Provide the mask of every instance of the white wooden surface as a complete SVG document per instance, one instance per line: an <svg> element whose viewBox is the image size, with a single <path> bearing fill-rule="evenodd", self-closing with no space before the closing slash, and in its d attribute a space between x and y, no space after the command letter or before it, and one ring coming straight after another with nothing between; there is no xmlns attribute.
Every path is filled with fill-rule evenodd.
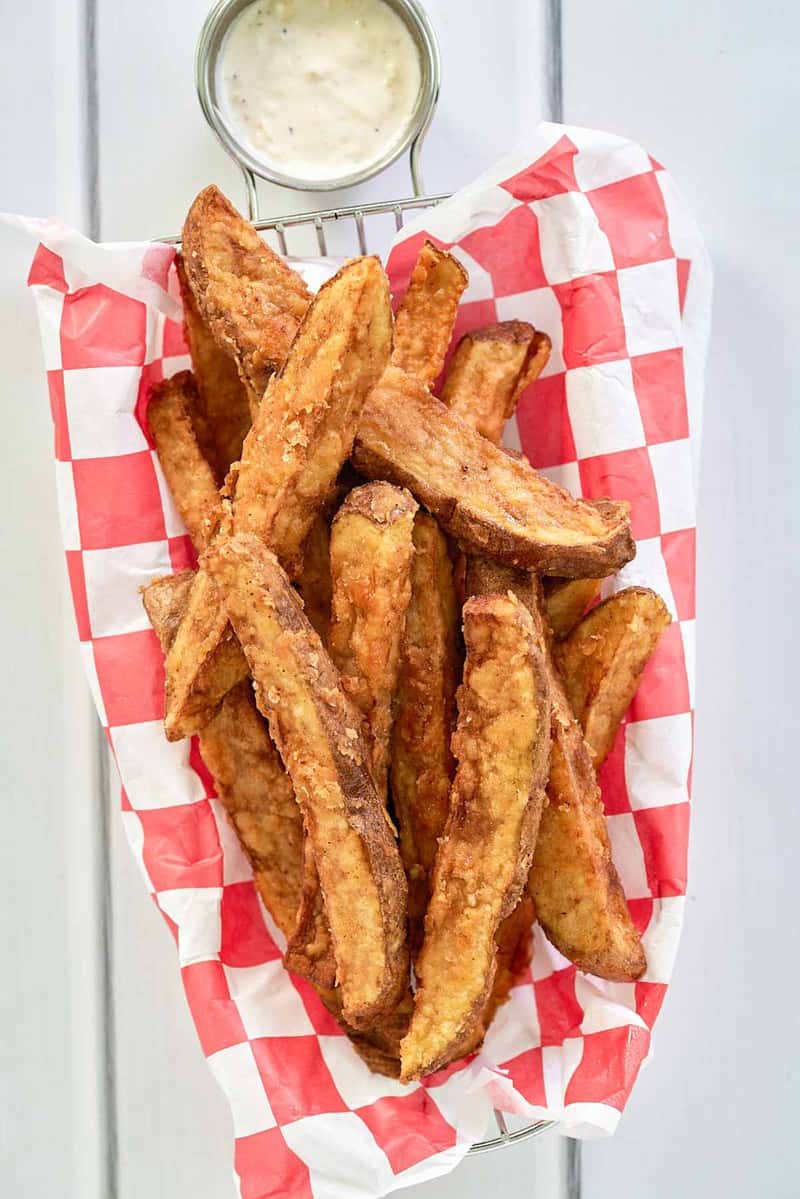
<svg viewBox="0 0 800 1199"><path fill-rule="evenodd" d="M619 130L641 141L674 172L706 236L715 267L715 304L706 396L704 451L699 511L698 680L691 870L686 926L674 985L657 1026L654 1061L642 1077L614 1142L592 1144L583 1150L587 1199L634 1195L658 1199L762 1195L782 1199L800 1194L794 1150L799 1105L796 1066L798 972L793 913L796 901L796 849L800 836L795 771L797 650L792 630L800 576L796 548L800 508L798 390L793 348L799 319L797 212L800 154L794 121L800 102L797 66L800 14L792 0L757 5L676 0L644 6L632 0L608 0L600 5L566 4L564 32L564 119Z"/></svg>
<svg viewBox="0 0 800 1199"><path fill-rule="evenodd" d="M590 1198L794 1195L793 1133L799 1105L792 1066L798 968L791 966L793 853L798 831L790 759L794 701L790 603L797 592L798 420L789 370L797 317L795 212L799 167L796 135L798 15L788 0L760 6L624 1L591 5L569 0L563 12L564 119L616 130L639 139L672 170L695 208L715 260L717 291L708 394L701 508L697 750L691 894L677 978L657 1029L654 1063L644 1072L616 1138L584 1149L584 1192ZM5 837L0 838L0 922L4 943L0 1006L0 1192L24 1199L56 1194L64 1199L223 1199L232 1194L228 1115L198 1049L175 969L173 946L122 842L115 786L104 802L96 775L96 738L72 633L56 525L46 396L29 299L24 294L26 249L0 228L0 392L7 505L2 531L6 580L1 599L7 683L2 696ZM97 0L99 212L103 238L138 238L176 230L194 193L212 178L239 196L237 175L203 123L193 92L191 58L207 0ZM85 24L92 0L41 0L32 8L0 0L4 36L0 43L0 209L57 214L86 228L91 205L85 151ZM490 162L545 111L545 9L558 4L433 0L428 5L442 45L444 91L423 160L430 190L453 188ZM565 1194L563 1145L552 1138L467 1163L455 1176L419 1189L420 1199ZM408 191L404 168L397 166L363 196ZM111 812L111 903L104 893L103 824ZM264 206L291 210L297 198L272 191ZM101 932L109 920L112 962L106 970Z"/></svg>

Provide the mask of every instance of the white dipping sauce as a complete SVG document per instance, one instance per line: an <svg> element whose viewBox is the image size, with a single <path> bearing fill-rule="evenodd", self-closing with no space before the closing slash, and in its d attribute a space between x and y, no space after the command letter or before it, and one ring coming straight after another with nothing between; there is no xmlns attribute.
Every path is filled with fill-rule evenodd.
<svg viewBox="0 0 800 1199"><path fill-rule="evenodd" d="M383 0L255 0L233 22L221 50L218 80L222 113L229 126L257 157L285 175L309 181L333 180L355 173L380 159L403 135L415 107L422 81L419 54L405 23Z"/></svg>

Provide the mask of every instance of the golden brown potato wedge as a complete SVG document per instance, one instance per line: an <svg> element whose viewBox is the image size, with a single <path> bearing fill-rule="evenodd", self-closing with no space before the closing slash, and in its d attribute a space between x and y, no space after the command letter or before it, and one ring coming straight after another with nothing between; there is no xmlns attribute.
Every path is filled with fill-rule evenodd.
<svg viewBox="0 0 800 1199"><path fill-rule="evenodd" d="M186 277L203 320L221 349L234 359L241 378L258 397L263 395L270 375L283 366L293 339L312 297L300 276L267 246L254 228L213 184L199 193L189 210L182 233L182 256Z"/></svg>
<svg viewBox="0 0 800 1199"><path fill-rule="evenodd" d="M387 278L375 258L359 258L346 266L320 289L298 333L283 372L271 381L255 422L245 440L242 461L229 477L228 486L233 492L233 531L255 533L272 547L283 564L296 574L302 565L302 550L312 525L325 504L341 466L349 454L361 407L368 391L386 363L392 337ZM165 729L170 741L197 731L216 709L229 688L247 674L242 658L230 644L232 636L213 588L200 572L193 586L188 612L166 662L167 698Z"/></svg>
<svg viewBox="0 0 800 1199"><path fill-rule="evenodd" d="M316 516L322 508L351 449L363 403L385 367L391 347L391 316L388 282L377 257L365 257L351 261L320 288L301 326L282 373L271 381L252 430L247 436L235 482L233 502L235 532L254 533L272 548L290 574L296 575L301 567L303 546Z"/></svg>
<svg viewBox="0 0 800 1199"><path fill-rule="evenodd" d="M497 949L497 967L493 987L482 1017L484 1030L488 1030L497 1011L508 998L511 988L518 983L521 977L530 965L532 949L532 930L536 915L532 897L525 891L516 906L503 921L499 927L496 939Z"/></svg>
<svg viewBox="0 0 800 1199"><path fill-rule="evenodd" d="M361 731L361 716L344 694L338 673L303 612L302 605L275 556L253 535L242 534L212 543L203 562L220 591L254 678L257 704L267 719L299 802L318 871L332 937L345 1019L355 1028L368 1027L397 1003L407 984L406 882L392 832L371 778L368 748Z"/></svg>
<svg viewBox="0 0 800 1199"><path fill-rule="evenodd" d="M468 283L467 272L454 256L425 241L411 275L408 288L398 308L395 321L392 361L395 366L420 380L426 387L430 387L441 372L455 322L459 300Z"/></svg>
<svg viewBox="0 0 800 1199"><path fill-rule="evenodd" d="M550 338L526 322L509 320L467 334L460 340L450 361L440 395L442 402L457 416L490 441L500 445L505 423L513 414L520 396L527 386L537 378L547 363L551 348Z"/></svg>
<svg viewBox="0 0 800 1199"><path fill-rule="evenodd" d="M596 768L603 762L612 748L617 731L637 689L644 668L671 618L664 602L654 591L639 587L631 587L618 592L591 610L554 650L555 661L563 679L568 700L581 725Z"/></svg>
<svg viewBox="0 0 800 1199"><path fill-rule="evenodd" d="M638 933L632 921L612 857L601 799L589 751L552 659L540 585L534 576L482 560L471 559L468 566L468 593L485 594L508 590L519 598L533 617L538 642L544 648L552 703L552 745L547 805L541 819L529 882L539 924L557 949L584 971L613 981L630 981L642 975L646 962Z"/></svg>
<svg viewBox="0 0 800 1199"><path fill-rule="evenodd" d="M203 454L211 465L218 485L222 483L231 463L239 459L244 438L251 424L251 418L247 391L241 380L234 359L218 346L201 315L186 277L182 256L178 255L175 260L184 311L184 326L197 388L197 399L192 412L192 419Z"/></svg>
<svg viewBox="0 0 800 1199"><path fill-rule="evenodd" d="M417 504L408 492L384 482L366 484L351 491L334 518L331 531L330 560L332 583L331 618L327 646L332 659L341 674L344 690L364 716L372 747L371 759L373 776L380 797L385 803L393 701L397 683L401 641L411 592L410 573L414 553L413 528Z"/></svg>
<svg viewBox="0 0 800 1199"><path fill-rule="evenodd" d="M417 381L390 364L362 411L354 453L355 466L368 478L383 478L407 488L467 550L544 572L579 577L610 572L630 560L634 553L626 502L576 500L563 489L537 473L524 459L510 457L454 416Z"/></svg>
<svg viewBox="0 0 800 1199"><path fill-rule="evenodd" d="M256 709L248 680L230 690L217 714L200 733L200 753L214 780L217 794L253 867L255 882L267 909L287 938L293 931L301 897L302 860L302 819L293 788L264 722ZM143 592L144 605L164 652L168 651L179 626L189 595L194 573L188 571L153 582Z"/></svg>
<svg viewBox="0 0 800 1199"><path fill-rule="evenodd" d="M494 982L497 952L495 938L501 921L515 908L526 882L544 800L550 749L550 706L545 666L529 614L515 596L501 594L469 599L464 608L464 632L467 652L463 682L458 694L459 718L453 745L458 764L450 798L450 812L435 864L431 898L425 922L425 937L416 965L418 983L410 1029L401 1045L402 1078L411 1079L431 1072L454 1058L475 1036Z"/></svg>
<svg viewBox="0 0 800 1199"><path fill-rule="evenodd" d="M191 372L183 371L150 387L147 415L148 424L165 478L196 550L200 553L206 547L219 515L220 499L213 471L200 448L191 416L192 405L197 402L197 388Z"/></svg>
<svg viewBox="0 0 800 1199"><path fill-rule="evenodd" d="M400 850L409 883L409 937L413 952L421 945L424 917L428 905L430 876L448 813L448 800L454 769L451 740L455 719L455 697L459 679L458 631L460 610L455 593L452 562L446 540L433 517L420 511L415 518L413 536L415 552L411 570L411 593L403 636L391 748L391 792L399 834Z"/></svg>
<svg viewBox="0 0 800 1199"><path fill-rule="evenodd" d="M554 637L560 639L567 636L577 624L590 604L595 600L601 590L602 578L588 579L548 579L543 582L546 615Z"/></svg>

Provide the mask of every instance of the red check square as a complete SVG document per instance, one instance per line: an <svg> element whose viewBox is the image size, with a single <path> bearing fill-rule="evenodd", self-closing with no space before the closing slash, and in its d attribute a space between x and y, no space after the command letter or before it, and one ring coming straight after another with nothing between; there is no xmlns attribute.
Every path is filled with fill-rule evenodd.
<svg viewBox="0 0 800 1199"><path fill-rule="evenodd" d="M34 255L27 281L27 286L46 286L65 294L68 290L64 272L63 261L61 257L43 245L39 244Z"/></svg>
<svg viewBox="0 0 800 1199"><path fill-rule="evenodd" d="M567 192L579 190L574 171L574 159L577 153L577 148L568 137L563 136L540 158L521 172L500 184L502 188L521 201L539 200Z"/></svg>
<svg viewBox="0 0 800 1199"><path fill-rule="evenodd" d="M185 332L185 326L181 323L166 319L164 323L163 338L163 357L170 357L182 356L189 353Z"/></svg>
<svg viewBox="0 0 800 1199"><path fill-rule="evenodd" d="M608 238L617 268L623 268L673 257L674 253L669 237L668 218L662 193L654 173L647 172L585 192L597 216L601 228Z"/></svg>
<svg viewBox="0 0 800 1199"><path fill-rule="evenodd" d="M136 632L96 638L92 644L97 676L109 726L113 727L162 720L164 711L164 679L163 654L155 634L151 629Z"/></svg>
<svg viewBox="0 0 800 1199"><path fill-rule="evenodd" d="M142 367L135 406L135 417L150 448L155 450L155 444L151 435L147 415L151 387L163 379L163 363L160 358L153 362L146 364Z"/></svg>
<svg viewBox="0 0 800 1199"><path fill-rule="evenodd" d="M223 880L222 851L214 815L207 801L168 808L141 809L138 814L144 831L143 861L155 890L160 891L184 888L221 887Z"/></svg>
<svg viewBox="0 0 800 1199"><path fill-rule="evenodd" d="M634 538L638 540L654 537L658 534L660 526L659 511L655 481L649 456L646 446L579 460L582 494L589 498L611 497L620 500L627 500L631 506L631 527Z"/></svg>
<svg viewBox="0 0 800 1199"><path fill-rule="evenodd" d="M635 1001L637 1014L647 1023L648 1027L652 1028L659 1013L667 990L666 984L661 983L641 982L635 983Z"/></svg>
<svg viewBox="0 0 800 1199"><path fill-rule="evenodd" d="M627 357L626 336L617 277L615 271L582 276L553 286L562 311L563 335L563 358L566 368L588 366Z"/></svg>
<svg viewBox="0 0 800 1199"><path fill-rule="evenodd" d="M566 397L565 374L561 373L537 379L524 393L517 408L517 425L522 449L534 467L540 469L575 461L576 454Z"/></svg>
<svg viewBox="0 0 800 1199"><path fill-rule="evenodd" d="M541 1048L534 1048L526 1051L515 1058L503 1063L516 1089L530 1105L546 1107L546 1096L544 1080L543 1062Z"/></svg>
<svg viewBox="0 0 800 1199"><path fill-rule="evenodd" d="M679 620L691 620L695 618L695 574L696 534L694 529L687 529L661 535L661 547Z"/></svg>
<svg viewBox="0 0 800 1199"><path fill-rule="evenodd" d="M81 551L68 551L66 553L67 567L79 638L83 642L90 640L91 636L90 622L82 555Z"/></svg>
<svg viewBox="0 0 800 1199"><path fill-rule="evenodd" d="M221 939L220 958L225 965L233 967L248 967L274 960L282 956L266 925L254 881L228 884L223 890L221 905Z"/></svg>
<svg viewBox="0 0 800 1199"><path fill-rule="evenodd" d="M385 1097L365 1107L358 1109L356 1113L368 1127L375 1140L386 1155L395 1175L410 1168L433 1154L452 1148L456 1143L456 1130L444 1119L434 1101L423 1087L405 1096Z"/></svg>
<svg viewBox="0 0 800 1199"><path fill-rule="evenodd" d="M290 1149L278 1128L272 1128L252 1135L236 1138L234 1153L234 1167L239 1179L240 1199L314 1199L308 1168Z"/></svg>
<svg viewBox="0 0 800 1199"><path fill-rule="evenodd" d="M144 304L109 288L102 284L80 289L65 297L61 326L62 365L65 369L98 366L106 367L113 366L140 365L145 361L146 337L146 309Z"/></svg>
<svg viewBox="0 0 800 1199"><path fill-rule="evenodd" d="M684 895L686 888L690 807L687 802L663 807L636 810L633 815L644 858L648 884L653 896L658 898Z"/></svg>
<svg viewBox="0 0 800 1199"><path fill-rule="evenodd" d="M624 723L618 730L612 749L597 773L604 808L606 815L617 815L631 812L631 807L627 789L625 773L625 746L626 726Z"/></svg>
<svg viewBox="0 0 800 1199"><path fill-rule="evenodd" d="M217 961L203 961L186 966L181 971L184 988L203 1052L207 1056L221 1050L243 1042L247 1039L237 1008L230 996L222 964Z"/></svg>
<svg viewBox="0 0 800 1199"><path fill-rule="evenodd" d="M495 225L481 228L465 236L459 244L476 262L491 274L494 296L507 296L546 287L548 282L541 261L538 219L529 205L523 204L514 208Z"/></svg>
<svg viewBox="0 0 800 1199"><path fill-rule="evenodd" d="M322 1054L316 1035L307 1036L255 1038L251 1042L258 1070L264 1084L272 1111L278 1124L282 1125L307 1116L325 1113L344 1112L349 1110L337 1090Z"/></svg>
<svg viewBox="0 0 800 1199"><path fill-rule="evenodd" d="M58 461L68 461L71 457L71 451L66 406L63 372L59 370L47 371L48 388L51 412L54 425L54 444L55 456Z"/></svg>
<svg viewBox="0 0 800 1199"><path fill-rule="evenodd" d="M683 440L689 436L688 415L685 390L685 380L682 348L631 357L632 378L647 443L654 444L675 440Z"/></svg>
<svg viewBox="0 0 800 1199"><path fill-rule="evenodd" d="M166 532L158 485L151 454L147 451L113 457L75 460L73 470L81 543L82 549L104 549L141 542L165 540Z"/></svg>
<svg viewBox="0 0 800 1199"><path fill-rule="evenodd" d="M621 1111L646 1056L650 1038L649 1033L637 1026L630 1025L585 1035L583 1042L583 1055L566 1089L565 1104L594 1102L605 1103Z"/></svg>
<svg viewBox="0 0 800 1199"><path fill-rule="evenodd" d="M663 633L644 671L630 710L630 721L639 721L686 712L691 708L683 644L679 623L674 622Z"/></svg>
<svg viewBox="0 0 800 1199"><path fill-rule="evenodd" d="M575 995L575 967L556 971L547 977L533 982L540 1028L541 1046L561 1045L566 1038L580 1036L580 1026L584 1013Z"/></svg>

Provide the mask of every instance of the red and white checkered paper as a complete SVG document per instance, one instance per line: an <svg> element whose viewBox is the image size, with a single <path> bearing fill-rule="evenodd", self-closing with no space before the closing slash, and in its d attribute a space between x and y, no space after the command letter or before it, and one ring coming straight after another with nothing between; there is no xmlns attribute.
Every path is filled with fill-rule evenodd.
<svg viewBox="0 0 800 1199"><path fill-rule="evenodd" d="M146 884L175 938L183 982L203 1050L232 1107L235 1170L242 1199L375 1197L452 1169L485 1128L493 1106L533 1119L552 1119L573 1136L612 1131L650 1048L650 1031L663 1000L679 938L686 889L694 640L694 481L711 279L702 241L669 175L639 146L605 134L545 124L528 144L441 207L427 211L399 236L387 263L395 294L402 292L423 236L454 249L471 273L456 332L514 316L531 321L553 339L552 361L519 403L518 440L533 464L578 494L629 499L638 554L613 585L647 584L665 597L674 618L651 662L601 779L614 855L635 921L643 933L649 971L637 984L611 984L580 974L535 931L532 967L502 1008L477 1058L409 1087L370 1074L308 985L281 967L282 938L259 901L247 862L227 823L194 741L169 745L163 737L163 657L142 608L139 589L157 576L195 564L191 546L165 485L143 418L149 384L188 365L170 247L148 245L97 245L53 223L25 222L39 242L29 278L38 305L53 418L60 513L82 654L94 698L122 779L122 820ZM307 267L319 283L325 264Z"/></svg>

